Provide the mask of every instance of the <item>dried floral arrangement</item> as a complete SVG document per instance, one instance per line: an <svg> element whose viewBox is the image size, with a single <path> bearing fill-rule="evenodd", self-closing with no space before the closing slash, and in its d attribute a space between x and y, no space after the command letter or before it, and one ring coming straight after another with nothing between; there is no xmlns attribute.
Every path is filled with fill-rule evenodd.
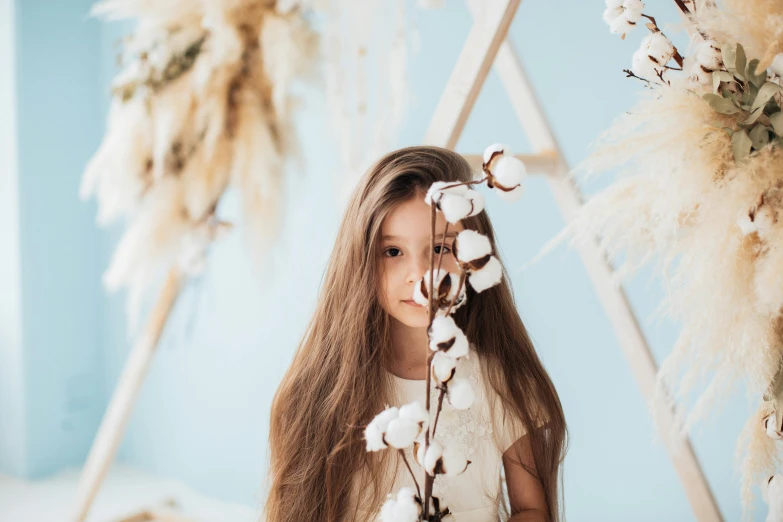
<svg viewBox="0 0 783 522"><path fill-rule="evenodd" d="M136 19L136 29L124 42L119 59L121 70L115 79L106 136L85 170L81 192L84 198L95 196L98 202L98 223L104 225L123 218L127 226L104 278L109 289L128 288L130 313L137 310L140 299L160 275L174 268L186 275L197 275L205 266L205 252L212 241L231 226L216 218L216 208L229 187L235 187L241 196L248 235L258 242L252 246L262 249L277 233L286 162L298 152L292 120L295 101L290 87L297 81L311 78L319 40L296 4L285 8L273 0L184 0L172 3L140 0L106 0L93 7L93 14L113 19Z"/></svg>
<svg viewBox="0 0 783 522"><path fill-rule="evenodd" d="M470 187L485 183L504 200L512 202L522 196L525 165L513 156L505 145L496 144L488 147L484 153L481 179L463 183L435 182L428 191L424 200L431 208L431 244L429 269L415 288L413 298L415 302L429 309L428 343L428 369L426 381L426 403L423 407L418 401L398 407L389 407L375 417L364 431L367 451L379 451L391 448L399 452L415 484L415 488L403 488L394 495L390 494L380 513L381 522L435 522L452 518L448 506L432 495L434 479L438 475L455 476L465 471L470 463L459 447L441 443L435 438L438 421L445 398L454 409L465 410L473 404L475 393L468 379L455 376L458 360L469 355L469 341L450 314L467 303L466 283L479 293L499 283L502 276L502 268L499 260L493 254L489 238L471 229L459 232L453 244L453 252L459 268L459 274L450 273L441 268L446 235L449 225L482 212L485 204L484 196ZM442 212L447 222L437 260L435 256L436 212ZM426 471L423 491L404 450L412 447L415 462ZM433 381L439 393L436 406L431 404L430 392Z"/></svg>
<svg viewBox="0 0 783 522"><path fill-rule="evenodd" d="M568 235L577 243L597 239L613 261L626 256L616 275L618 280L652 260L668 291L661 309L683 325L673 350L660 367L656 407L675 409L681 430L686 433L735 383L743 383L758 406L758 412L749 420L737 444L737 464L741 474L743 506L748 517L756 484L769 491L770 513L783 513L783 475L779 475L783 416L783 337L783 279L778 268L783 262L783 225L779 221L783 207L783 91L781 85L783 38L783 3L776 0L723 0L718 7L712 0L675 0L690 37L689 52L680 52L648 13L642 0L607 0L603 18L623 38L636 28L649 31L633 56L626 76L643 81L642 99L601 136L588 158L577 168L586 178L611 171L616 179L590 199L573 217L563 232L544 249L544 253ZM767 520L783 520L780 514Z"/></svg>

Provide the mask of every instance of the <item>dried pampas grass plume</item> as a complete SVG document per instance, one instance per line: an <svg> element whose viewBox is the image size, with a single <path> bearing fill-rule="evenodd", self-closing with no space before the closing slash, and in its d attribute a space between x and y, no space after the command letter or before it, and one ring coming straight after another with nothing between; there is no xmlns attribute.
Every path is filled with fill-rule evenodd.
<svg viewBox="0 0 783 522"><path fill-rule="evenodd" d="M760 410L750 419L737 445L738 466L742 477L742 501L748 518L755 486L765 482L781 462L780 443L767 438L761 421L774 410L783 421L783 274L783 139L783 90L779 75L766 70L783 43L783 4L775 0L726 1L719 8L709 1L689 3L689 18L698 32L693 39L710 38L694 47L697 56L685 56L682 76L670 68L660 82L647 81L640 101L628 112L620 116L598 140L590 156L575 170L586 178L610 172L616 179L577 210L564 231L547 244L536 260L569 235L576 244L597 240L612 262L619 263L615 276L617 282L643 265L653 262L665 285L666 297L659 310L682 324L679 336L659 371L655 407L675 410L679 423L674 427L681 433L687 432L710 411L710 407L742 383ZM654 33L656 24L647 25Z"/></svg>
<svg viewBox="0 0 783 522"><path fill-rule="evenodd" d="M115 78L107 134L86 169L80 194L98 199L98 223L104 225L123 218L127 226L104 279L109 289L129 289L129 311L136 312L141 298L164 273L179 264L185 250L202 243L192 238L215 238L227 227L216 218L217 207L227 189L234 186L241 195L247 236L256 253L263 252L279 231L284 174L288 160L296 156L298 149L292 121L295 104L291 88L295 82L313 78L318 40L299 9L277 10L275 1L257 0L151 2L147 0L107 0L96 5L92 13L112 19L135 18L138 23L135 32L125 40L121 60L122 71ZM188 252L189 268L203 266Z"/></svg>

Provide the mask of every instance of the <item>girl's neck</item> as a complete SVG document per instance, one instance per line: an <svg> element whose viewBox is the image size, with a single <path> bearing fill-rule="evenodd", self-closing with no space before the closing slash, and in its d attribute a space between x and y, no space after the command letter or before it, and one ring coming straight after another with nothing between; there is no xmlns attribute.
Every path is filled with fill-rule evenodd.
<svg viewBox="0 0 783 522"><path fill-rule="evenodd" d="M426 348L428 340L426 327L410 327L392 318L392 360L388 363L392 366L388 370L399 377L406 379L412 379L417 380L426 378L428 349Z"/></svg>

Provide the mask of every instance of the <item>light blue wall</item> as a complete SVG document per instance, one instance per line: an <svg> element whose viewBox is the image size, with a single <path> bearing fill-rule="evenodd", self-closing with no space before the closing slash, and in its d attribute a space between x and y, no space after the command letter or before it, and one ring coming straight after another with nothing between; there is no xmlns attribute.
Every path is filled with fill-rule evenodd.
<svg viewBox="0 0 783 522"><path fill-rule="evenodd" d="M101 299L98 284L118 231L96 234L91 225L95 206L78 202L76 192L80 168L99 142L112 68L111 44L126 28L79 19L89 3L25 2L19 16L19 133L25 351L30 443L43 453L42 441L56 434L58 454L38 453L35 469L53 469L83 454L88 431L97 425L95 408L106 403L128 352L122 295ZM308 169L289 178L298 191L288 201L283 243L273 251L279 269L261 283L245 253L240 235L234 235L215 247L207 275L184 294L167 329L121 448L120 459L160 474L182 479L198 490L221 498L257 505L266 464L269 406L274 392L309 319L340 214L331 194L338 165L323 96L315 89L307 92L308 110L299 117ZM513 282L520 311L561 395L570 427L571 447L565 464L566 506L570 521L688 521L694 518L663 445L656 443L645 405L587 275L574 251L562 248L526 271L518 271L563 224L544 179L532 178L524 199L512 208L490 197L489 208ZM641 36L631 34L625 42L610 34L600 19L603 2L529 0L523 3L510 32L570 161L582 159L595 137L632 104L640 85L622 74ZM411 60L412 105L398 145L419 143L472 20L462 2L452 1L445 10L418 13L423 51ZM734 441L749 411L739 394L724 409L695 431L694 444L727 521L740 519L738 487L732 468ZM479 153L489 142L506 141L523 153L528 145L495 73L491 74L457 149L463 153ZM676 325L649 319L662 295L656 282L643 273L629 285L630 298L658 357L665 355L677 335ZM63 399L65 389L80 398L84 389L106 390L82 407ZM659 20L676 20L673 4L656 2L654 14ZM230 197L221 209L227 216L237 215L237 205Z"/></svg>
<svg viewBox="0 0 783 522"><path fill-rule="evenodd" d="M38 477L82 461L101 415L104 399L100 349L104 322L100 316L102 293L97 275L102 265L100 245L103 239L93 226L93 208L77 200L80 174L100 135L100 109L97 67L99 24L87 18L90 1L53 2L27 0L15 3L14 38L16 117L12 119L1 118L16 140L17 170L2 173L16 179L16 195L18 244L8 254L19 259L17 326L20 332L21 354L17 359L14 399L24 406L24 416L11 428L25 434L20 443L8 449L16 460L6 468L23 476ZM9 342L3 353L11 353L15 347Z"/></svg>
<svg viewBox="0 0 783 522"><path fill-rule="evenodd" d="M20 391L23 387L23 351L22 344L19 233L18 183L16 125L16 92L15 25L13 21L15 14L15 6L13 0L0 0L0 116L0 199L0 243L6 247L0 258L0 419L0 469L17 474L23 473L25 464L24 453L26 432L24 398Z"/></svg>

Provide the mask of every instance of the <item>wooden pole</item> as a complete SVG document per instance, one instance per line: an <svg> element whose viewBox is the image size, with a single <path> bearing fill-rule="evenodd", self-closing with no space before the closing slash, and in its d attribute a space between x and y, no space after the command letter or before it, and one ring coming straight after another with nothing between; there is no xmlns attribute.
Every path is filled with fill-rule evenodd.
<svg viewBox="0 0 783 522"><path fill-rule="evenodd" d="M505 38L511 23L522 0L488 0L481 3L483 8L475 14L475 20L436 109L425 137L425 143L452 149L456 147L457 142L491 67L498 49Z"/></svg>
<svg viewBox="0 0 783 522"><path fill-rule="evenodd" d="M127 423L156 350L162 332L180 292L183 280L183 276L178 269L172 269L168 275L159 297L151 313L145 328L130 354L94 441L81 475L78 487L76 509L72 521L77 522L84 521L113 460L123 436Z"/></svg>

